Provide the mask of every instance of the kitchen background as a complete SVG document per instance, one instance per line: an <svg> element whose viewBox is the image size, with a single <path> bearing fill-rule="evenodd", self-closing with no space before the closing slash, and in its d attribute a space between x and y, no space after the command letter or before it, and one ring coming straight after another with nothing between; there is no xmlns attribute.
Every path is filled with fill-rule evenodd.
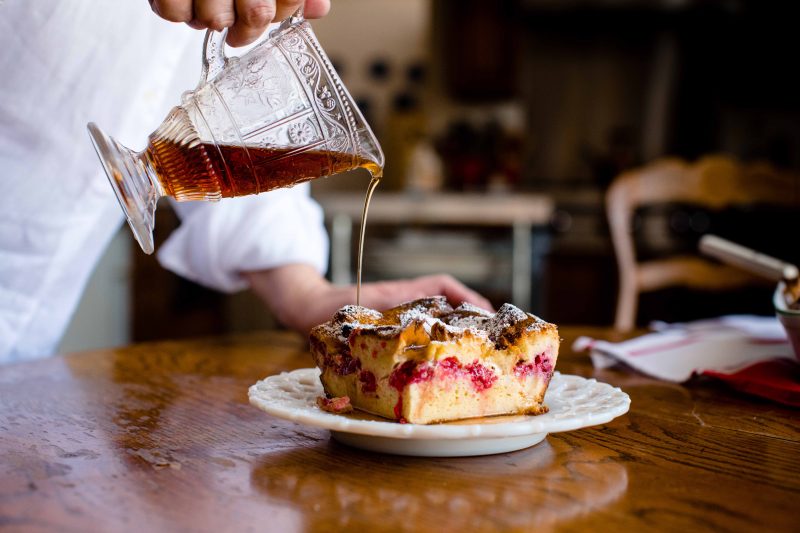
<svg viewBox="0 0 800 533"><path fill-rule="evenodd" d="M418 199L446 193L453 199L480 194L501 213L509 198L536 194L554 203L552 215L531 229L527 272L529 309L556 323L612 324L617 286L616 266L605 219L603 193L618 173L666 155L693 159L709 153L725 153L746 161L765 161L800 173L800 83L795 73L797 8L790 2L755 0L616 0L333 0L330 16L312 23L318 37L379 137L387 156L386 176L376 194L404 193ZM124 227L95 272L61 348L63 352L149 339L204 335L276 326L258 301L249 294L222 295L172 275L138 250ZM364 264L367 281L446 271L488 295L497 304L513 299L514 235L513 224L446 224L401 220L369 225ZM693 248L700 234L712 230L788 260L800 262L795 212L749 207L746 226L735 211L716 213L674 204L638 213L637 237L651 256ZM644 295L638 320L681 320L732 312L770 313L769 286L710 298L680 290ZM365 172L315 181L312 192L324 206L328 198L347 196L360 205L368 180ZM165 203L158 210L157 238L163 238L178 222Z"/></svg>

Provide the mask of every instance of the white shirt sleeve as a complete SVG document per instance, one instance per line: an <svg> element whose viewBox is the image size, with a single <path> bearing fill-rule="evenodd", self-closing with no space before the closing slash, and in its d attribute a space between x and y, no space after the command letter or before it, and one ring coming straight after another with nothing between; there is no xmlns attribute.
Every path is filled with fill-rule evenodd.
<svg viewBox="0 0 800 533"><path fill-rule="evenodd" d="M190 280L221 291L232 292L248 288L241 272L267 269L294 263L310 264L322 274L327 269L328 241L320 206L310 198L308 183L288 189L280 189L254 196L225 199L219 202L174 202L173 206L182 220L181 224L161 246L157 254L160 262L164 267Z"/></svg>
<svg viewBox="0 0 800 533"><path fill-rule="evenodd" d="M29 360L52 355L71 318L94 267L122 221L121 212L87 136L86 123L92 120L127 146L142 147L147 136L179 99L180 91L196 85L203 33L156 17L140 2L94 2L76 0L0 0L0 217L0 363Z"/></svg>

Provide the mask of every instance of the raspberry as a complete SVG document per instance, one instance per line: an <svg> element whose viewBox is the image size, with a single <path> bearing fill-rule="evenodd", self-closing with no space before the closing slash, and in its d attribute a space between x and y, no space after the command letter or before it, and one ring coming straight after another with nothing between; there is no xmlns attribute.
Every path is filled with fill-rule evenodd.
<svg viewBox="0 0 800 533"><path fill-rule="evenodd" d="M370 371L366 370L362 370L359 374L359 380L362 384L361 386L362 392L369 393L373 393L377 391L377 385L375 375Z"/></svg>
<svg viewBox="0 0 800 533"><path fill-rule="evenodd" d="M497 379L497 377L493 370L481 364L477 360L466 367L466 369L470 376L477 391L482 391L490 388Z"/></svg>

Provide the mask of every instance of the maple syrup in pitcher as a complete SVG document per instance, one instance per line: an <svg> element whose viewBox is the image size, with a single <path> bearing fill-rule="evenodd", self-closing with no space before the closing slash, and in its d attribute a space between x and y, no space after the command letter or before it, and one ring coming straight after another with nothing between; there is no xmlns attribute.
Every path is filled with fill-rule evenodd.
<svg viewBox="0 0 800 533"><path fill-rule="evenodd" d="M380 176L381 168L375 163L351 154L326 151L303 150L288 148L267 148L206 143L199 143L192 147L180 146L171 141L153 138L146 154L152 162L165 193L179 200L210 200L228 197L251 195L279 188L288 187L323 176L328 176L355 168L365 168L374 176Z"/></svg>
<svg viewBox="0 0 800 533"><path fill-rule="evenodd" d="M268 148L207 143L198 143L190 148L153 136L146 153L158 176L160 183L166 194L178 200L211 200L228 197L251 195L279 188L288 187L323 176L328 176L356 168L365 168L372 176L365 199L360 228L357 261L357 281L356 304L360 305L364 237L366 220L371 197L382 176L382 168L374 162L346 153L285 148Z"/></svg>

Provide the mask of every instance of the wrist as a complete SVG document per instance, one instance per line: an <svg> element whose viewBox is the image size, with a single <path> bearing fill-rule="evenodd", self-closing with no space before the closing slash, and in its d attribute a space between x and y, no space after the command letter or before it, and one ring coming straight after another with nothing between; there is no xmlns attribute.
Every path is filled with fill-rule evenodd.
<svg viewBox="0 0 800 533"><path fill-rule="evenodd" d="M315 318L315 312L322 302L327 301L327 296L333 287L326 279L315 272L315 277L305 277L297 280L296 284L288 283L281 288L285 294L281 299L274 311L279 322L290 329L306 334L317 322Z"/></svg>
<svg viewBox="0 0 800 533"><path fill-rule="evenodd" d="M332 285L311 266L303 264L292 264L261 271L243 273L251 288L268 307L280 323L291 329L305 333L315 324L309 322L314 315L314 306L319 304L326 299L326 295L331 291Z"/></svg>

